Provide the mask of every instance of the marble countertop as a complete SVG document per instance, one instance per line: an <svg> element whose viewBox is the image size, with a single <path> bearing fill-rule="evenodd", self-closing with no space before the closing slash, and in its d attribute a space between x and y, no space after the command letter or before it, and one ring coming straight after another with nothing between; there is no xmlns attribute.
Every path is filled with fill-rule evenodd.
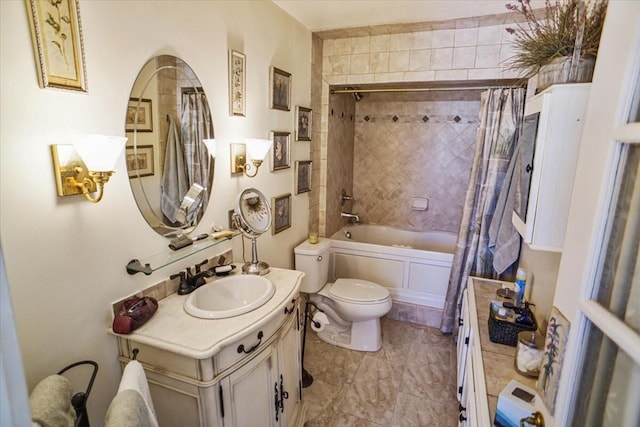
<svg viewBox="0 0 640 427"><path fill-rule="evenodd" d="M272 267L265 277L272 281L276 289L272 298L263 306L242 315L224 319L202 319L191 316L184 311L183 305L188 295L172 294L159 301L159 308L150 320L132 333L127 335L118 335L109 328L109 333L137 342L182 355L197 359L203 359L210 358L227 345L240 338L255 331L276 317L298 292L304 273L293 270L281 269Z"/></svg>
<svg viewBox="0 0 640 427"><path fill-rule="evenodd" d="M516 348L491 342L489 337L488 322L491 301L496 299L496 290L504 285L512 287L513 283L477 278L473 278L478 322L480 333L480 341L485 377L487 396L491 420L494 419L499 394L502 390L512 379L535 390L535 384L536 380L519 374L514 367Z"/></svg>

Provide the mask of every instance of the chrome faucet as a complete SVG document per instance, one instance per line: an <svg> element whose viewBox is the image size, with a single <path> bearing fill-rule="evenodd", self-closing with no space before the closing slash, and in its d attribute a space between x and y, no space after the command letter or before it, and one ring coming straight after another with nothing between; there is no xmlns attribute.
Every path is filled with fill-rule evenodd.
<svg viewBox="0 0 640 427"><path fill-rule="evenodd" d="M355 223L356 224L360 222L360 219L358 214L356 214L345 212L341 212L341 217L348 218L351 223Z"/></svg>

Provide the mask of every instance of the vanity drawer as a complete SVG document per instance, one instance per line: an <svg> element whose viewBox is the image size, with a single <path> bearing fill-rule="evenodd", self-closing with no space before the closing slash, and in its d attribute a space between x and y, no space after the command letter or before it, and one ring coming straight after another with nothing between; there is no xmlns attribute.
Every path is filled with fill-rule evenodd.
<svg viewBox="0 0 640 427"><path fill-rule="evenodd" d="M204 359L200 360L167 351L119 337L121 356L130 360L137 359L149 371L154 371L161 372L170 377L176 378L180 378L184 381L192 380L205 382L213 379L213 368L211 359ZM138 350L134 358L134 349Z"/></svg>
<svg viewBox="0 0 640 427"><path fill-rule="evenodd" d="M290 299L287 303L284 308L280 309L274 317L267 323L258 329L240 338L222 349L219 353L214 356L215 362L216 375L217 375L234 365L258 353L272 341L275 334L285 322L292 316L296 315L298 303L297 299Z"/></svg>

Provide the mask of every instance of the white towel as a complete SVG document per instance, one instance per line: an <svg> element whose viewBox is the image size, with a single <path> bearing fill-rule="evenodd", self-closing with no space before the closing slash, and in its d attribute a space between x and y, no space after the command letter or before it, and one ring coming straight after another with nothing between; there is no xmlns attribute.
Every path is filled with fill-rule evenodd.
<svg viewBox="0 0 640 427"><path fill-rule="evenodd" d="M125 368L123 374L118 390L118 394L126 390L134 390L141 396L148 411L149 415L149 426L158 427L158 423L156 417L150 393L148 384L144 370L141 364L137 361L133 360L128 363Z"/></svg>
<svg viewBox="0 0 640 427"><path fill-rule="evenodd" d="M154 419L151 415L142 396L136 390L128 389L117 393L115 397L112 401L108 409L105 419L105 427L151 427L157 424L157 420L154 425Z"/></svg>
<svg viewBox="0 0 640 427"><path fill-rule="evenodd" d="M76 417L75 411L71 403L73 391L71 384L68 379L60 375L52 375L45 378L36 385L30 395L29 400L33 422L43 427L73 427Z"/></svg>

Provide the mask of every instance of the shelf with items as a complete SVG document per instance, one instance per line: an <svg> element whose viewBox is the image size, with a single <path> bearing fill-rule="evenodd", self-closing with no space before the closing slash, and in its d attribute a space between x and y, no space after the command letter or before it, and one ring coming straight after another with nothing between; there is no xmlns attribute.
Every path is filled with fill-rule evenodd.
<svg viewBox="0 0 640 427"><path fill-rule="evenodd" d="M233 230L230 235L226 234L221 237L216 233L204 239L194 242L194 243L176 250L170 250L168 249L154 255L145 258L141 260L137 259L132 259L126 266L126 271L131 275L142 273L149 275L158 269L162 268L205 250L220 244L233 238L240 235L239 231Z"/></svg>

